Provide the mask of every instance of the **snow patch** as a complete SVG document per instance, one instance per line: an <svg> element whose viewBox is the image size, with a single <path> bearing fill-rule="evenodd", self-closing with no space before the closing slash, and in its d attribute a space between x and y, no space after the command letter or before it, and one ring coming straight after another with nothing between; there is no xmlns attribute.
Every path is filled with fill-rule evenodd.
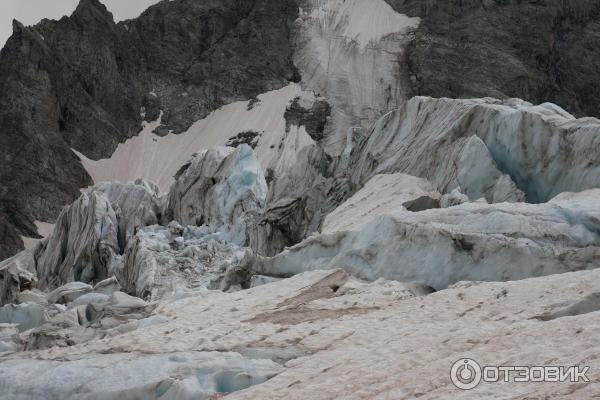
<svg viewBox="0 0 600 400"><path fill-rule="evenodd" d="M22 236L21 238L23 241L26 250L34 249L40 241L46 238L52 234L55 225L54 224L38 221L34 221L37 228L38 234L43 237L40 239L26 237Z"/></svg>

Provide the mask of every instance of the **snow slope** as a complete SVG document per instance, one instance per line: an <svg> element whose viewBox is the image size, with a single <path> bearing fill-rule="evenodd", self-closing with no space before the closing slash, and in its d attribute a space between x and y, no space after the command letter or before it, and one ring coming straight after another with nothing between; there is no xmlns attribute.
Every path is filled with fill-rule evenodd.
<svg viewBox="0 0 600 400"><path fill-rule="evenodd" d="M289 132L286 132L285 111L290 102L297 97L307 98L309 102L314 98L311 94L304 93L297 84L291 84L283 88L260 95L257 103L246 101L236 102L225 106L215 111L205 118L195 123L184 133L177 135L171 133L161 138L152 132L160 125L160 120L145 124L140 134L120 145L110 159L92 160L76 152L95 183L106 181L117 181L126 182L141 178L148 180L157 184L162 192L166 192L174 181L173 177L180 167L196 153L215 146L225 145L229 139L240 133L252 131L260 134L255 151L263 169L270 167L283 173L285 169L294 164L297 153L304 147L314 143L304 128L291 126Z"/></svg>
<svg viewBox="0 0 600 400"><path fill-rule="evenodd" d="M9 398L35 400L40 399L103 398L99 391L110 389L111 398L183 399L202 398L208 393L224 392L212 398L251 399L408 399L555 398L576 400L593 397L599 390L600 367L598 337L600 328L600 304L595 300L600 292L600 269L505 283L461 283L443 291L427 295L423 288L391 281L360 282L338 270L310 272L238 293L210 291L158 304L145 326L122 333L110 331L103 337L85 343L37 351L0 355L0 392ZM589 383L564 383L482 384L472 391L461 391L452 385L449 375L452 364L463 357L470 357L484 365L590 365ZM235 382L248 382L257 385L232 393L243 387ZM218 382L226 382L232 385L214 385Z"/></svg>

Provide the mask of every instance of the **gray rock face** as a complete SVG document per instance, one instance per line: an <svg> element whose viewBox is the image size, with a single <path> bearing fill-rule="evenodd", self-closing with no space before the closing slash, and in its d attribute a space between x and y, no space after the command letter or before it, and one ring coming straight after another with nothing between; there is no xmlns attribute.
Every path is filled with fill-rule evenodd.
<svg viewBox="0 0 600 400"><path fill-rule="evenodd" d="M560 0L530 1L481 1L477 0L455 1L433 0L385 0L399 12L422 19L406 52L406 63L410 72L414 94L436 97L470 98L477 97L518 97L534 103L552 102L579 116L599 116L600 86L597 67L600 56L600 49L596 44L600 38L598 19L600 15L600 4L593 0L564 1Z"/></svg>
<svg viewBox="0 0 600 400"><path fill-rule="evenodd" d="M33 27L25 27L15 21L14 33L2 51L0 59L0 155L4 165L0 172L0 259L6 258L22 247L20 235L36 237L34 220L54 221L63 206L77 198L79 189L92 183L71 147L92 159L110 156L119 143L139 132L142 119L156 120L161 109L164 115L158 133L180 132L215 108L232 101L251 98L261 93L284 86L297 75L291 60L290 28L299 11L292 0L228 0L205 2L190 0L163 2L152 7L136 19L115 24L111 15L98 0L82 0L73 15L57 21L45 20Z"/></svg>

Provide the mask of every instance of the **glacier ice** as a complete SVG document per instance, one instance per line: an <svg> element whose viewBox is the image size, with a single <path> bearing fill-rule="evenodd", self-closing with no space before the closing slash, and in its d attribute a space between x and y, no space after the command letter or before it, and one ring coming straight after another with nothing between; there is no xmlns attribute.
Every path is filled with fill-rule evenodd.
<svg viewBox="0 0 600 400"><path fill-rule="evenodd" d="M333 156L340 156L346 145L346 134L353 129L367 131L372 123L385 112L401 106L405 102L411 87L408 73L400 67L411 32L419 26L421 20L397 13L383 0L305 0L302 4L300 17L296 23L296 37L297 47L294 53L294 61L302 77L301 85L303 89L312 91L326 98L334 110L331 120L327 125L323 145L326 152ZM360 31L366 24L370 25L368 31Z"/></svg>
<svg viewBox="0 0 600 400"><path fill-rule="evenodd" d="M166 213L168 219L175 220L184 225L205 225L230 237L231 242L243 245L246 240L246 228L249 221L261 212L265 204L267 193L267 185L260 166L251 148L244 143L236 149L229 147L214 148L203 151L194 157L172 186L169 193Z"/></svg>
<svg viewBox="0 0 600 400"><path fill-rule="evenodd" d="M276 276L287 276L310 270L344 268L359 278L374 280L381 277L393 280L422 283L437 289L443 289L456 282L465 280L476 281L505 281L600 267L600 231L598 227L598 215L600 204L597 191L590 191L542 204L508 203L490 204L475 202L444 209L432 209L416 213L398 210L374 219L361 229L315 235L271 258L256 256L246 266L252 273Z"/></svg>
<svg viewBox="0 0 600 400"><path fill-rule="evenodd" d="M91 191L102 193L109 201L117 219L118 225L118 234L119 250L122 254L126 246L128 238L134 235L137 229L141 227L157 224L161 218L162 212L162 205L159 198L160 194L158 187L152 183L138 178L136 181L128 183L112 182L105 182L94 186Z"/></svg>
<svg viewBox="0 0 600 400"><path fill-rule="evenodd" d="M375 174L401 172L428 179L437 185L440 192L446 193L458 188L472 200L484 197L490 202L522 201L525 194L529 202L544 202L564 191L582 191L600 186L600 163L597 152L593 151L600 142L600 121L593 118L576 119L555 105L543 104L538 106L516 99L501 100L489 99L436 99L425 97L415 97L399 110L390 113L380 119L366 139L354 149L354 161L351 165L354 181L363 183Z"/></svg>
<svg viewBox="0 0 600 400"><path fill-rule="evenodd" d="M118 224L116 215L108 199L101 192L93 192L89 194L82 194L80 198L71 205L64 208L57 220L54 232L35 249L36 267L40 288L45 289L52 289L73 281L89 283L106 279L112 264L113 257L119 252L118 237Z"/></svg>
<svg viewBox="0 0 600 400"><path fill-rule="evenodd" d="M0 306L5 304L16 303L21 293L33 287L37 282L37 278L35 264L35 258L31 250L26 250L6 260L0 262Z"/></svg>
<svg viewBox="0 0 600 400"><path fill-rule="evenodd" d="M176 400L209 399L215 394L233 392L261 383L281 371L281 366L269 360L257 360L247 359L236 353L198 352L191 351L167 354L94 354L74 360L10 360L0 363L0 389L3 395L15 399L44 399L48 400L79 399L162 399Z"/></svg>

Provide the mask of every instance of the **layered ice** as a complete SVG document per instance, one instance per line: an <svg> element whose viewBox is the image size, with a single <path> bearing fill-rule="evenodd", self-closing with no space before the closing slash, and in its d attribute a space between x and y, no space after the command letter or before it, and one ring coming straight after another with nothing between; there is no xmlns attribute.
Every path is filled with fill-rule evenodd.
<svg viewBox="0 0 600 400"><path fill-rule="evenodd" d="M554 202L544 204L504 203L497 204L469 203L445 209L433 209L420 212L396 211L374 219L360 230L317 235L271 258L257 257L249 266L255 274L284 276L310 270L344 268L358 277L369 280L380 278L422 283L438 289L443 289L458 281L506 281L600 267L600 243L598 190L558 199Z"/></svg>
<svg viewBox="0 0 600 400"><path fill-rule="evenodd" d="M353 179L363 183L375 174L401 172L428 179L434 183L443 194L458 188L472 200L484 197L490 202L522 201L525 194L529 202L544 202L564 191L579 191L600 187L600 157L595 150L600 143L600 121L593 118L576 119L556 105L544 104L538 106L516 99L503 100L485 99L458 100L415 97L400 109L380 119L365 142L354 150L355 162L351 167Z"/></svg>
<svg viewBox="0 0 600 400"><path fill-rule="evenodd" d="M168 219L176 221L185 225L207 226L214 231L219 231L229 237L230 242L245 245L247 225L260 214L265 206L268 188L260 165L252 149L247 144L243 144L236 149L229 147L219 147L206 150L196 155L184 169L169 192L166 215Z"/></svg>

